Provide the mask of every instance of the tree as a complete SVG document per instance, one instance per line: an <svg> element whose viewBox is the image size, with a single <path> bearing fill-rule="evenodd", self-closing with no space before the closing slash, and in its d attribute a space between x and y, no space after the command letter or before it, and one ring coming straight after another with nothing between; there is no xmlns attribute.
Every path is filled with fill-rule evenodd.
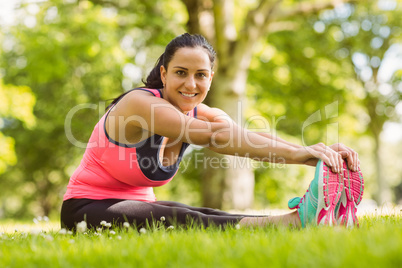
<svg viewBox="0 0 402 268"><path fill-rule="evenodd" d="M13 121L17 120L23 123L28 128L34 127L35 123L35 118L32 111L36 100L30 88L26 86L22 86L4 85L0 78L0 98L2 101L0 105L0 130L6 128L9 125L13 123ZM8 167L16 164L17 158L14 146L16 141L11 137L7 137L0 131L0 174L4 173Z"/></svg>
<svg viewBox="0 0 402 268"><path fill-rule="evenodd" d="M335 101L338 103L339 136L351 136L354 132L355 140L365 134L369 135L373 140L372 162L375 167L374 179L377 184L375 196L378 203L382 204L386 201L392 201L387 179L383 174L380 136L386 121L400 121L400 116L394 111L401 101L401 78L397 64L399 56L396 48L401 39L400 7L391 5L387 10L376 2L356 5L346 5L330 10L322 12L309 20L295 22L294 26L299 29L304 28L303 33L285 31L270 36L270 43L260 49L257 69L251 71L251 83L256 97L271 100L267 102L260 102L255 105L262 114L286 115L286 120L280 122L279 129L293 135L299 135L306 131L302 126L306 118L321 107ZM323 120L307 130L309 139L303 141L309 144L325 137L327 120ZM273 70L275 76L265 76L259 69ZM270 90L263 90L261 85L270 84ZM395 66L395 69L390 69L386 66ZM285 109L293 106L299 109ZM369 143L364 147L370 147Z"/></svg>
<svg viewBox="0 0 402 268"><path fill-rule="evenodd" d="M13 166L17 163L18 159L15 149L15 138L3 134L4 129L11 125L16 121L21 122L26 128L31 129L35 126L36 121L32 111L36 100L30 88L26 86L22 86L4 85L0 78L0 99L2 100L0 104L0 176L5 173ZM0 215L3 215L6 208L5 196L10 192L10 187L2 187L2 197L0 209ZM0 184L4 184L3 180Z"/></svg>
<svg viewBox="0 0 402 268"><path fill-rule="evenodd" d="M22 85L29 85L37 99L33 111L37 125L28 125L28 116L25 123L20 120L13 120L2 128L2 132L16 140L15 149L18 160L14 169L10 169L0 177L2 185L13 185L3 202L5 216L48 215L52 212L58 212L68 179L79 163L92 130L97 121L104 112L107 100L141 83L142 73L151 66L145 64L147 58L159 53L162 46L176 34L170 32L169 27L162 27L163 19L159 13L126 12L120 16L113 6L102 7L87 1L70 2L55 0L33 4L23 5L17 10L19 19L15 22L15 26L4 29L4 42L10 45L10 49L0 54L0 65L4 71L4 80L6 84L17 85L13 89L23 90ZM148 12L149 1L130 1L131 8ZM28 111L34 104L30 102L27 107L19 111ZM21 103L13 102L17 106Z"/></svg>
<svg viewBox="0 0 402 268"><path fill-rule="evenodd" d="M382 169L381 143L380 136L387 121L400 121L400 117L395 113L395 108L400 102L402 97L400 72L395 72L397 69L386 70L389 61L402 61L402 56L398 56L397 47L400 43L402 39L402 25L400 18L402 11L402 6L391 2L387 4L382 3L360 5L356 6L354 11L346 25L339 24L336 20L333 23L341 29L344 37L340 42L348 51L348 58L356 71L357 79L364 93L362 104L365 108L370 120L367 126L367 133L374 139L374 154L376 174L377 190L375 198L379 205L391 200L391 194L387 180ZM384 71L390 72L384 76Z"/></svg>

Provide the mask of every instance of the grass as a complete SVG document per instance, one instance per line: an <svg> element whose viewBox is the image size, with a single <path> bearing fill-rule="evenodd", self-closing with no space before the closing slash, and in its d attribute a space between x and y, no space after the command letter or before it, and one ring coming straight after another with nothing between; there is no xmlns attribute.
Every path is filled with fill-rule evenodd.
<svg viewBox="0 0 402 268"><path fill-rule="evenodd" d="M313 227L300 230L283 228L237 229L233 227L223 231L216 228L183 230L179 228L167 231L164 227L147 229L144 234L133 229L108 229L101 232L89 231L85 233L69 234L61 234L57 227L38 233L34 228L29 231L11 230L2 233L0 239L0 267L151 267L402 267L402 212L397 215L365 216L360 218L360 228L350 229L339 227ZM47 223L56 227L58 223ZM14 226L9 221L7 227ZM0 223L3 229L5 225Z"/></svg>

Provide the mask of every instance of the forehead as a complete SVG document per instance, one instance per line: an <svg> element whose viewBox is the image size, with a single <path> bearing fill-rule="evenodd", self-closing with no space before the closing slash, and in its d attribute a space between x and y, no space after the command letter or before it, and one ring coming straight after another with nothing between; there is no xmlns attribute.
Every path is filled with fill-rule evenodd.
<svg viewBox="0 0 402 268"><path fill-rule="evenodd" d="M195 47L193 48L189 47L185 47L183 48L179 48L175 53L169 65L173 67L177 65L177 64L181 64L178 66L187 67L191 67L189 66L195 67L198 69L202 68L206 69L207 68L211 69L211 64L208 53L207 52L204 48L200 47Z"/></svg>

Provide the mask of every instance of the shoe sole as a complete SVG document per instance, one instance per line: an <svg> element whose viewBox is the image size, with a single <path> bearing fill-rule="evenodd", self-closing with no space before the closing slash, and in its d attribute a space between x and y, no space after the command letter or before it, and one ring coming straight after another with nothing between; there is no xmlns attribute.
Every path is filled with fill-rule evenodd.
<svg viewBox="0 0 402 268"><path fill-rule="evenodd" d="M318 185L319 189L318 194L318 204L317 208L316 221L318 225L328 225L332 226L336 224L335 213L335 208L337 204L340 199L344 185L344 181L341 175L337 173L333 173L330 168L324 162L320 161L317 166L320 170L319 174Z"/></svg>
<svg viewBox="0 0 402 268"><path fill-rule="evenodd" d="M346 205L346 212L345 216L341 220L341 224L346 226L347 228L351 228L355 226L359 227L358 219L356 215L357 207L360 203L362 199L364 191L364 181L363 176L360 169L355 172L349 170L345 162L343 163L344 170L344 187L347 200Z"/></svg>

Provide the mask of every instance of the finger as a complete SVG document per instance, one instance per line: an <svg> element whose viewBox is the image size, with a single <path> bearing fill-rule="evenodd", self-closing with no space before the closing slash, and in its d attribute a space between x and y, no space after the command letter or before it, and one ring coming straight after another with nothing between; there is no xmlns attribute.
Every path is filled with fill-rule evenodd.
<svg viewBox="0 0 402 268"><path fill-rule="evenodd" d="M351 154L347 151L339 151L341 152L337 152L341 155L342 159L347 159L349 156Z"/></svg>
<svg viewBox="0 0 402 268"><path fill-rule="evenodd" d="M337 169L334 159L332 157L325 154L322 154L322 157L320 157L321 160L328 165L333 173L337 173Z"/></svg>
<svg viewBox="0 0 402 268"><path fill-rule="evenodd" d="M349 156L347 158L347 162L348 168L352 170L352 171L356 171L356 165L358 161L358 156L356 152L352 149L346 146L343 147L347 150L348 150L349 154Z"/></svg>
<svg viewBox="0 0 402 268"><path fill-rule="evenodd" d="M354 171L357 172L360 165L359 161L360 162L358 158L358 154L356 152L354 162Z"/></svg>
<svg viewBox="0 0 402 268"><path fill-rule="evenodd" d="M349 147L345 145L341 144L337 144L339 149L339 150L346 151L350 154L346 157L347 161L347 164L349 169L355 172L357 172L360 166L360 162L359 158L358 153ZM342 154L344 155L343 152Z"/></svg>
<svg viewBox="0 0 402 268"><path fill-rule="evenodd" d="M335 152L335 156L338 166L338 173L342 173L343 163L343 159L340 153L339 152Z"/></svg>
<svg viewBox="0 0 402 268"><path fill-rule="evenodd" d="M315 156L321 160L328 166L333 170L334 166L333 162L330 157L329 157L326 155L324 150L319 150L321 151L317 151Z"/></svg>
<svg viewBox="0 0 402 268"><path fill-rule="evenodd" d="M348 167L353 171L357 171L358 169L359 162L358 155L355 151L352 150L351 159L348 163Z"/></svg>
<svg viewBox="0 0 402 268"><path fill-rule="evenodd" d="M338 174L339 173L343 173L343 159L340 153L337 153L337 157L339 168Z"/></svg>
<svg viewBox="0 0 402 268"><path fill-rule="evenodd" d="M342 159L340 162L340 167L342 172L343 166L343 159L347 159L346 160L348 164L349 165L354 162L352 154L353 152L353 150L341 143L337 143L330 146L330 147L340 154Z"/></svg>
<svg viewBox="0 0 402 268"><path fill-rule="evenodd" d="M330 158L333 165L332 171L336 173L340 173L341 170L340 165L339 154L329 147L326 147L326 153L328 157L329 158Z"/></svg>
<svg viewBox="0 0 402 268"><path fill-rule="evenodd" d="M337 173L341 173L342 171L343 161L341 156L338 152L334 151L331 147L329 152L333 158L335 162L336 166L336 171Z"/></svg>
<svg viewBox="0 0 402 268"><path fill-rule="evenodd" d="M322 143L320 143L309 147L313 150L310 152L316 155L314 156L325 162L330 168L332 172L337 173L341 172L341 163L339 154L336 152L331 148Z"/></svg>
<svg viewBox="0 0 402 268"><path fill-rule="evenodd" d="M343 171L343 158L341 153L337 152L337 156L339 165L339 173L342 173Z"/></svg>

